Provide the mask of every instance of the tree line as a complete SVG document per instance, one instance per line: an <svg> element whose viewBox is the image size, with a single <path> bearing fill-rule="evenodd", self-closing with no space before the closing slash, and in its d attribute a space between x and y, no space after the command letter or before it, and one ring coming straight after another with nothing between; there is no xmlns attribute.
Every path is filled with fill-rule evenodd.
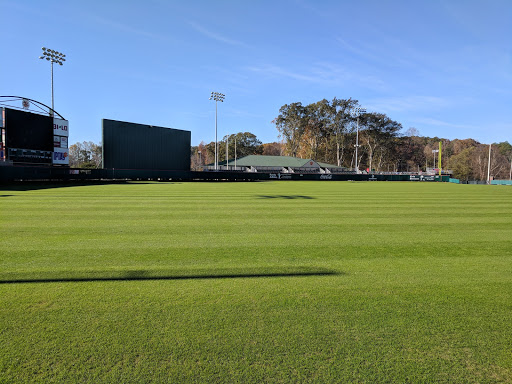
<svg viewBox="0 0 512 384"><path fill-rule="evenodd" d="M312 159L352 169L357 165L359 169L365 169L377 172L418 172L437 167L437 153L432 151L439 149L439 141L442 145L442 168L452 170L454 177L466 180L486 180L490 147L472 139L458 140L451 140L435 137L422 137L417 129L410 128L402 134L402 125L381 112L358 112L359 104L357 100L335 98L330 101L325 99L308 105L303 105L299 102L284 105L279 109L279 114L273 121L282 140L282 151L285 155ZM512 177L512 147L507 141L492 145L490 174L497 179L508 179Z"/></svg>

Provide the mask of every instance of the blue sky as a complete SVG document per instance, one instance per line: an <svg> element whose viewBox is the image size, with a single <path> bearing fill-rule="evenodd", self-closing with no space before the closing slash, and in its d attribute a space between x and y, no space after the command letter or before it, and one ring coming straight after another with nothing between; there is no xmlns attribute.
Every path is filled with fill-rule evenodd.
<svg viewBox="0 0 512 384"><path fill-rule="evenodd" d="M53 1L0 0L2 27L0 71L0 95L24 96L51 105L50 63L38 59L43 46L65 53L67 62L55 69L55 109L70 121L70 143L81 141L101 142L101 119L106 118L190 130L193 144L215 140L215 103L209 100L211 90L226 94L225 102L218 106L218 136L249 130L265 143L277 140L278 133L272 122L282 105L299 101L305 104L335 97L356 99L370 111L382 112L403 125L404 131L413 126L423 135L454 139L473 138L483 143L512 141L512 0L341 1L304 0L218 1L123 0Z"/></svg>

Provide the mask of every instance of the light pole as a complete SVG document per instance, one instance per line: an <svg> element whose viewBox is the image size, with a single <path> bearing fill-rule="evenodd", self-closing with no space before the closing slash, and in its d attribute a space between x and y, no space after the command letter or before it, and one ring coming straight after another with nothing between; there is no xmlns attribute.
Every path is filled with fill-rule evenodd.
<svg viewBox="0 0 512 384"><path fill-rule="evenodd" d="M230 134L232 135L226 135L226 170L228 170L228 161L229 155L228 157L229 149L228 145L229 141L229 138L232 138L230 137L235 136L234 141L234 161L235 171L236 169L236 135L234 134Z"/></svg>
<svg viewBox="0 0 512 384"><path fill-rule="evenodd" d="M211 92L211 96L210 96L209 100L215 100L216 109L215 120L215 170L218 170L218 156L217 149L218 145L217 140L217 103L218 101L223 102L225 97L225 95L221 93L217 92Z"/></svg>
<svg viewBox="0 0 512 384"><path fill-rule="evenodd" d="M512 156L511 158L510 171L509 176L509 180L512 180ZM236 164L235 165L236 167Z"/></svg>
<svg viewBox="0 0 512 384"><path fill-rule="evenodd" d="M437 150L432 150L433 155L434 159L434 167L433 165L434 172L435 174L435 168L436 170L435 166L436 160L436 154L440 151L436 149Z"/></svg>
<svg viewBox="0 0 512 384"><path fill-rule="evenodd" d="M236 162L237 158L236 151L236 134L226 135L226 166L228 163L228 144L229 138L233 137L234 135L234 166L236 171Z"/></svg>
<svg viewBox="0 0 512 384"><path fill-rule="evenodd" d="M226 170L228 170L228 150L229 152L228 147L229 139L230 135L226 135Z"/></svg>
<svg viewBox="0 0 512 384"><path fill-rule="evenodd" d="M364 113L366 113L366 109L365 108L361 108L357 107L359 108L355 108L355 114L357 117L356 139L356 143L355 148L356 149L355 156L355 163L356 173L359 173L358 154L358 150L359 144L358 145L359 127L359 116Z"/></svg>
<svg viewBox="0 0 512 384"><path fill-rule="evenodd" d="M53 64L56 63L62 66L64 61L66 61L65 57L66 55L57 51L49 49L45 47L42 47L42 56L39 57L39 59L45 59L51 63L51 79L52 101L52 109L50 113L53 117L54 111L54 95L53 74Z"/></svg>

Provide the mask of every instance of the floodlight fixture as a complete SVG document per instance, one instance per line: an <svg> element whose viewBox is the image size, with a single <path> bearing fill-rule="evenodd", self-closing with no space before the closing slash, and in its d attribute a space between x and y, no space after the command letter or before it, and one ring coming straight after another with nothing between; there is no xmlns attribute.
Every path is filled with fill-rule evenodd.
<svg viewBox="0 0 512 384"><path fill-rule="evenodd" d="M357 117L361 115L362 114L366 113L366 108L357 107L359 108L355 108L354 113L356 117L357 115Z"/></svg>

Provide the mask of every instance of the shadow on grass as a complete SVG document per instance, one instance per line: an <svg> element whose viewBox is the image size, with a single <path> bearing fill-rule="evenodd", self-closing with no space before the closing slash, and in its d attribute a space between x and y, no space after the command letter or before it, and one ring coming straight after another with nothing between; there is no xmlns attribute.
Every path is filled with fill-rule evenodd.
<svg viewBox="0 0 512 384"><path fill-rule="evenodd" d="M280 269L276 268L268 269L264 268L260 271L253 269L245 271L241 269L234 270L206 271L199 271L196 274L191 271L175 271L173 272L137 270L125 271L117 273L106 273L96 272L69 274L60 273L52 275L48 273L34 273L26 274L20 273L12 274L11 278L0 276L0 284L43 283L113 281L129 281L152 280L189 280L212 279L255 278L296 277L322 276L345 275L341 272L332 270L304 267L295 269L285 268Z"/></svg>
<svg viewBox="0 0 512 384"><path fill-rule="evenodd" d="M60 188L79 187L86 186L101 185L124 184L132 183L135 184L150 184L150 182L142 181L134 181L136 182L122 180L106 181L90 180L92 181L54 181L42 182L20 181L5 183L0 183L0 191L16 191L21 192L25 191L49 189ZM9 197L14 195L0 195L0 197Z"/></svg>
<svg viewBox="0 0 512 384"><path fill-rule="evenodd" d="M315 199L315 198L311 196L297 195L257 195L258 198L263 199Z"/></svg>

